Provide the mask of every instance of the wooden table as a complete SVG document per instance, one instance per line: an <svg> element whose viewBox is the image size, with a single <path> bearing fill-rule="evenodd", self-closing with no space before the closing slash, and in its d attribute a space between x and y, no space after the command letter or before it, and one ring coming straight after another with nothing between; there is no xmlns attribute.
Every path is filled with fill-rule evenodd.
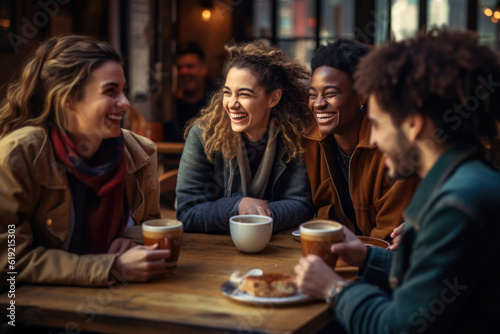
<svg viewBox="0 0 500 334"><path fill-rule="evenodd" d="M67 328L94 331L106 333L247 333L251 332L268 333L313 333L333 320L333 314L323 301L312 301L295 305L254 305L241 303L221 295L220 286L235 271L245 272L253 268L260 268L266 272L291 273L301 256L300 243L294 240L290 232L273 236L269 245L260 254L245 254L238 252L228 235L184 234L182 247L177 272L158 280L142 284L126 283L104 288L27 285L17 288L15 297L16 307L16 321ZM355 270L351 267L337 272L349 279L354 278ZM0 312L5 312L9 300L4 293L0 298Z"/></svg>
<svg viewBox="0 0 500 334"><path fill-rule="evenodd" d="M155 142L155 143L157 147L157 151L158 153L171 154L182 154L183 148L184 150L184 143L174 142Z"/></svg>

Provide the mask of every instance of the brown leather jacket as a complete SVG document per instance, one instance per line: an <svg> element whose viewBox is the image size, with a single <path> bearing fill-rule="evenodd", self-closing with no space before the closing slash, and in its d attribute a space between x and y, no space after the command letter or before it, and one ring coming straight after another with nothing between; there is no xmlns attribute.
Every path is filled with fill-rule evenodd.
<svg viewBox="0 0 500 334"><path fill-rule="evenodd" d="M363 235L385 239L389 239L390 232L403 221L402 214L409 203L420 179L414 177L404 181L400 180L394 183L386 174L382 153L377 149L369 144L370 126L369 119L365 115L360 128L358 145L351 157L349 169L349 179L350 193L356 216L356 222ZM317 217L338 220L354 232L353 223L347 218L340 203L338 187L340 186L337 176L334 159L328 138L320 133L318 126L314 124L305 135L306 140L304 157L311 186L312 195Z"/></svg>
<svg viewBox="0 0 500 334"><path fill-rule="evenodd" d="M5 277L7 272L17 271L16 282L100 286L107 285L110 270L116 257L115 254L79 255L63 250L63 243L69 238L71 222L71 194L65 171L60 168L56 160L49 137L45 128L28 126L14 131L0 140L0 246L0 264L2 284L6 282ZM124 136L131 215L137 225L127 230L126 236L138 241L142 240L140 223L148 219L160 218L156 147L153 142L123 129ZM10 268L7 240L14 239L8 235L14 234L15 247L14 266ZM9 230L14 226L16 231L9 234Z"/></svg>

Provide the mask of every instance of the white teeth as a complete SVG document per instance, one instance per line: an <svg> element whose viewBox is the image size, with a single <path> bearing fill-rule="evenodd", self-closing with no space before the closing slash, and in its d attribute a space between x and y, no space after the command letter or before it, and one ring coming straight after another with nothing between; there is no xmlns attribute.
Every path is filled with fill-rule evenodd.
<svg viewBox="0 0 500 334"><path fill-rule="evenodd" d="M241 113L235 114L237 113L233 113L232 112L231 117L237 119L241 118L245 118L247 115L248 114Z"/></svg>
<svg viewBox="0 0 500 334"><path fill-rule="evenodd" d="M107 115L107 119L108 118L115 121L120 121L122 120L122 116L118 115Z"/></svg>
<svg viewBox="0 0 500 334"><path fill-rule="evenodd" d="M317 113L316 116L318 118L330 118L334 117L335 114L333 113Z"/></svg>

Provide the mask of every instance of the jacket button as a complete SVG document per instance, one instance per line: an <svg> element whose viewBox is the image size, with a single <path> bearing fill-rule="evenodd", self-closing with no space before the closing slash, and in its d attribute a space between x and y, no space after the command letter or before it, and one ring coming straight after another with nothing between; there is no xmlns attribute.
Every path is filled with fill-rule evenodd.
<svg viewBox="0 0 500 334"><path fill-rule="evenodd" d="M52 224L52 219L48 219L46 223L47 223L48 226L51 226Z"/></svg>

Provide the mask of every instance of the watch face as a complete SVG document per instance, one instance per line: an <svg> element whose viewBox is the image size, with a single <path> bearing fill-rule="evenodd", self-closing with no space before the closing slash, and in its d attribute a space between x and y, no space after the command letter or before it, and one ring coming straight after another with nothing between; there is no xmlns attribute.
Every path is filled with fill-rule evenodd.
<svg viewBox="0 0 500 334"><path fill-rule="evenodd" d="M328 293L326 301L330 305L334 303L337 297L345 287L349 284L347 281L343 280L339 280L331 287Z"/></svg>
<svg viewBox="0 0 500 334"><path fill-rule="evenodd" d="M335 294L336 289L336 285L334 285L329 291L327 295L326 302L331 305L334 302L335 298L334 299L336 292Z"/></svg>

